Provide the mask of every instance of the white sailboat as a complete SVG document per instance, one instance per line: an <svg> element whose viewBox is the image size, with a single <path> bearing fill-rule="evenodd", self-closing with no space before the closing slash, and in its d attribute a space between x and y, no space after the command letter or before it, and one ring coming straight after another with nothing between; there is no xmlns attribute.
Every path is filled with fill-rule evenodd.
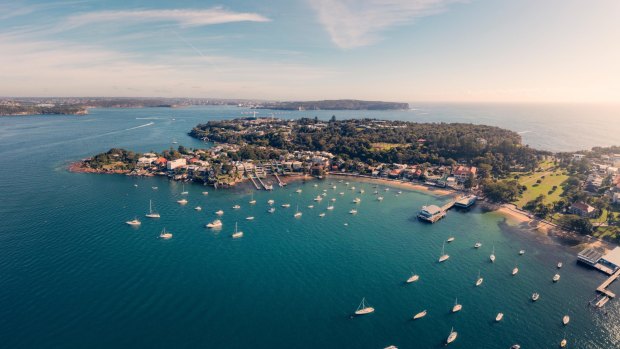
<svg viewBox="0 0 620 349"><path fill-rule="evenodd" d="M413 273L411 277L408 278L406 282L408 283L412 283L418 281L419 279L419 275L415 273Z"/></svg>
<svg viewBox="0 0 620 349"><path fill-rule="evenodd" d="M253 198L253 194L252 192L251 199L249 202L249 204L253 205L256 204L256 200Z"/></svg>
<svg viewBox="0 0 620 349"><path fill-rule="evenodd" d="M515 266L512 271L512 275L514 276L515 275L519 272L519 268L515 265Z"/></svg>
<svg viewBox="0 0 620 349"><path fill-rule="evenodd" d="M566 325L564 326L568 325L568 324L570 321L570 317L567 315L565 315L562 320L563 325Z"/></svg>
<svg viewBox="0 0 620 349"><path fill-rule="evenodd" d="M137 217L132 220L128 221L125 222L125 223L131 226L137 226L141 225L141 223L137 218Z"/></svg>
<svg viewBox="0 0 620 349"><path fill-rule="evenodd" d="M455 303L452 309L453 314L454 313L458 312L462 310L462 305L458 303L458 299L455 299Z"/></svg>
<svg viewBox="0 0 620 349"><path fill-rule="evenodd" d="M504 314L500 312L501 313L498 313L495 319L496 322L500 322L503 318Z"/></svg>
<svg viewBox="0 0 620 349"><path fill-rule="evenodd" d="M361 199L357 197L353 199L352 203L353 203L357 204L361 202Z"/></svg>
<svg viewBox="0 0 620 349"><path fill-rule="evenodd" d="M314 201L319 202L323 200L323 197L321 195L317 195L314 199Z"/></svg>
<svg viewBox="0 0 620 349"><path fill-rule="evenodd" d="M287 203L286 204L282 204L281 207L285 208L289 208L291 205Z"/></svg>
<svg viewBox="0 0 620 349"><path fill-rule="evenodd" d="M496 257L494 251L494 247L493 245L492 254L490 256L490 261L493 262L495 261Z"/></svg>
<svg viewBox="0 0 620 349"><path fill-rule="evenodd" d="M537 293L533 293L531 298L533 302L534 301L537 301L539 299L540 295Z"/></svg>
<svg viewBox="0 0 620 349"><path fill-rule="evenodd" d="M449 259L450 256L449 255L445 253L445 241L442 246L442 253L438 260L439 262L443 262Z"/></svg>
<svg viewBox="0 0 620 349"><path fill-rule="evenodd" d="M272 205L276 202L272 199L271 199L267 201L268 205Z"/></svg>
<svg viewBox="0 0 620 349"><path fill-rule="evenodd" d="M482 245L482 243L478 242L476 242L474 246L474 248L480 248Z"/></svg>
<svg viewBox="0 0 620 349"><path fill-rule="evenodd" d="M238 231L237 222L235 224L235 232L231 235L233 239L235 239L243 237L243 233L242 231Z"/></svg>
<svg viewBox="0 0 620 349"><path fill-rule="evenodd" d="M455 239L455 237L450 237L445 241L449 243L454 241Z"/></svg>
<svg viewBox="0 0 620 349"><path fill-rule="evenodd" d="M299 205L297 205L295 215L294 213L294 218L300 218L302 216L302 212L299 211Z"/></svg>
<svg viewBox="0 0 620 349"><path fill-rule="evenodd" d="M334 206L333 205L329 205L329 207L328 205L326 209L329 210L333 210L334 208Z"/></svg>
<svg viewBox="0 0 620 349"><path fill-rule="evenodd" d="M153 211L153 201L151 200L149 200L149 214L148 212L145 216L148 218L160 218L160 217L159 213Z"/></svg>
<svg viewBox="0 0 620 349"><path fill-rule="evenodd" d="M188 195L188 191L185 191L184 184L182 186L182 190L181 195Z"/></svg>
<svg viewBox="0 0 620 349"><path fill-rule="evenodd" d="M384 198L382 196L378 196L380 197L377 197L377 201L383 201Z"/></svg>
<svg viewBox="0 0 620 349"><path fill-rule="evenodd" d="M206 227L211 229L220 228L223 226L222 221L218 219L214 220L214 221L207 224Z"/></svg>
<svg viewBox="0 0 620 349"><path fill-rule="evenodd" d="M427 314L427 310L425 310L423 311L418 313L413 316L414 321L415 320L425 317Z"/></svg>
<svg viewBox="0 0 620 349"><path fill-rule="evenodd" d="M177 203L181 205L184 205L188 203L188 200L184 199L179 199L181 200L177 200Z"/></svg>
<svg viewBox="0 0 620 349"><path fill-rule="evenodd" d="M558 269L562 268L563 264L562 262L558 262L557 267Z"/></svg>
<svg viewBox="0 0 620 349"><path fill-rule="evenodd" d="M202 209L202 207L200 206L196 206L194 209L197 211L201 211Z"/></svg>
<svg viewBox="0 0 620 349"><path fill-rule="evenodd" d="M223 210L219 210L215 212L216 215L221 216L225 213L224 212Z"/></svg>
<svg viewBox="0 0 620 349"><path fill-rule="evenodd" d="M452 328L450 333L446 341L446 344L449 344L455 341L457 337L458 333Z"/></svg>
<svg viewBox="0 0 620 349"><path fill-rule="evenodd" d="M350 214L354 215L358 213L359 212L355 209L351 209L349 212L349 214Z"/></svg>
<svg viewBox="0 0 620 349"><path fill-rule="evenodd" d="M554 283L559 281L560 279L560 274L557 274L557 273L553 276L552 280Z"/></svg>
<svg viewBox="0 0 620 349"><path fill-rule="evenodd" d="M273 207L272 207L268 209L269 214L270 213L274 213L275 212L275 208Z"/></svg>
<svg viewBox="0 0 620 349"><path fill-rule="evenodd" d="M475 284L476 286L480 286L483 282L483 278L480 275L480 270L478 273L478 277Z"/></svg>
<svg viewBox="0 0 620 349"><path fill-rule="evenodd" d="M246 217L246 220L254 220L255 217L253 216L250 216Z"/></svg>
<svg viewBox="0 0 620 349"><path fill-rule="evenodd" d="M240 209L241 207L241 206L237 204L233 206L232 205L232 209Z"/></svg>
<svg viewBox="0 0 620 349"><path fill-rule="evenodd" d="M524 255L525 254L525 250L520 250L519 253L519 255Z"/></svg>
<svg viewBox="0 0 620 349"><path fill-rule="evenodd" d="M172 233L166 231L165 226L159 236L160 238L165 239L169 239L173 237Z"/></svg>
<svg viewBox="0 0 620 349"><path fill-rule="evenodd" d="M355 315L364 315L369 314L374 312L375 310L374 308L370 306L365 303L365 298L363 298L360 304L355 312Z"/></svg>

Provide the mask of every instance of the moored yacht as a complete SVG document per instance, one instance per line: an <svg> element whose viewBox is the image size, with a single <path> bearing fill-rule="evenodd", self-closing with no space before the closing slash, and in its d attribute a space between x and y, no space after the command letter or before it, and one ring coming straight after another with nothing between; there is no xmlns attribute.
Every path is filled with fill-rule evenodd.
<svg viewBox="0 0 620 349"><path fill-rule="evenodd" d="M256 200L253 198L253 194L252 192L251 200L249 202L250 205L252 205L256 204Z"/></svg>
<svg viewBox="0 0 620 349"><path fill-rule="evenodd" d="M286 204L282 204L281 207L285 208L289 208L291 205L287 203Z"/></svg>
<svg viewBox="0 0 620 349"><path fill-rule="evenodd" d="M537 293L533 293L531 297L532 301L537 301L539 298L541 296Z"/></svg>
<svg viewBox="0 0 620 349"><path fill-rule="evenodd" d="M317 195L314 199L314 201L318 202L322 201L323 197L321 195Z"/></svg>
<svg viewBox="0 0 620 349"><path fill-rule="evenodd" d="M184 185L183 183L183 188L181 194L182 195L188 195L188 191L185 191Z"/></svg>
<svg viewBox="0 0 620 349"><path fill-rule="evenodd" d="M241 207L241 206L237 204L233 206L232 205L232 209L240 209Z"/></svg>
<svg viewBox="0 0 620 349"><path fill-rule="evenodd" d="M496 322L500 322L503 318L504 314L500 312L501 313L498 313L495 319Z"/></svg>
<svg viewBox="0 0 620 349"><path fill-rule="evenodd" d="M478 277L475 284L476 286L480 286L483 282L483 278L480 275L480 270L478 273Z"/></svg>
<svg viewBox="0 0 620 349"><path fill-rule="evenodd" d="M408 283L412 283L418 281L419 279L419 275L414 273L411 277L408 278L406 282Z"/></svg>
<svg viewBox="0 0 620 349"><path fill-rule="evenodd" d="M557 273L553 276L552 281L554 282L558 282L560 279L560 274L557 274Z"/></svg>
<svg viewBox="0 0 620 349"><path fill-rule="evenodd" d="M169 239L173 237L172 233L166 231L165 227L160 234L159 237L163 239Z"/></svg>
<svg viewBox="0 0 620 349"><path fill-rule="evenodd" d="M197 211L201 211L202 209L202 207L200 206L196 206L194 209Z"/></svg>
<svg viewBox="0 0 620 349"><path fill-rule="evenodd" d="M220 216L224 214L224 211L223 210L219 210L214 213L219 216Z"/></svg>
<svg viewBox="0 0 620 349"><path fill-rule="evenodd" d="M202 195L206 195L205 196L209 194L209 192L208 191L204 191L203 190Z"/></svg>
<svg viewBox="0 0 620 349"><path fill-rule="evenodd" d="M456 331L452 328L450 333L446 341L446 344L449 344L455 341L453 340L456 340L457 336L458 335Z"/></svg>
<svg viewBox="0 0 620 349"><path fill-rule="evenodd" d="M570 321L570 317L567 315L565 315L562 320L563 325L566 325L564 326L568 325L568 324Z"/></svg>
<svg viewBox="0 0 620 349"><path fill-rule="evenodd" d="M427 314L427 310L425 310L423 311L418 313L413 316L413 319L416 320L426 316Z"/></svg>
<svg viewBox="0 0 620 349"><path fill-rule="evenodd" d="M214 229L217 228L221 228L222 226L223 225L221 220L217 219L212 222L209 223L205 226L208 228Z"/></svg>
<svg viewBox="0 0 620 349"><path fill-rule="evenodd" d="M326 214L323 212L319 214L319 217L325 217Z"/></svg>
<svg viewBox="0 0 620 349"><path fill-rule="evenodd" d="M494 245L492 251L492 252L490 256L490 260L491 262L495 262L496 257L494 251Z"/></svg>
<svg viewBox="0 0 620 349"><path fill-rule="evenodd" d="M298 204L296 210L296 211L294 215L294 218L300 218L302 216L302 212L299 211Z"/></svg>
<svg viewBox="0 0 620 349"><path fill-rule="evenodd" d="M519 255L521 255L525 254L525 250L520 250L519 253Z"/></svg>
<svg viewBox="0 0 620 349"><path fill-rule="evenodd" d="M268 205L272 205L276 202L272 199L271 199L267 201Z"/></svg>
<svg viewBox="0 0 620 349"><path fill-rule="evenodd" d="M184 199L180 199L182 200L177 200L177 203L183 205L187 204L188 202L188 200Z"/></svg>
<svg viewBox="0 0 620 349"><path fill-rule="evenodd" d="M244 233L242 231L238 231L237 223L235 223L235 232L231 235L233 239L242 238Z"/></svg>
<svg viewBox="0 0 620 349"><path fill-rule="evenodd" d="M452 309L453 314L454 313L458 312L462 310L462 305L458 303L458 299L455 299L455 303Z"/></svg>
<svg viewBox="0 0 620 349"><path fill-rule="evenodd" d="M334 208L334 206L333 205L329 205L329 207L328 205L326 209L329 210L333 210Z"/></svg>
<svg viewBox="0 0 620 349"><path fill-rule="evenodd" d="M566 339L562 339L560 343L560 347L562 348L566 347L567 343L567 340Z"/></svg>
<svg viewBox="0 0 620 349"><path fill-rule="evenodd" d="M352 209L348 212L353 215L354 215L358 213L358 211L356 209Z"/></svg>
<svg viewBox="0 0 620 349"><path fill-rule="evenodd" d="M353 199L352 203L356 203L356 204L361 202L361 199L356 197L356 198Z"/></svg>
<svg viewBox="0 0 620 349"><path fill-rule="evenodd" d="M449 243L454 241L456 239L454 237L450 237L445 241Z"/></svg>
<svg viewBox="0 0 620 349"><path fill-rule="evenodd" d="M254 220L255 217L253 216L250 216L246 217L246 220Z"/></svg>
<svg viewBox="0 0 620 349"><path fill-rule="evenodd" d="M380 197L377 197L377 201L383 201L384 198L382 196L378 196Z"/></svg>
<svg viewBox="0 0 620 349"><path fill-rule="evenodd" d="M445 242L442 246L442 253L438 260L439 262L443 262L447 260L450 256L449 255L445 253Z"/></svg>
<svg viewBox="0 0 620 349"><path fill-rule="evenodd" d="M267 212L272 213L276 212L275 211L275 209L276 208L273 207L269 208Z"/></svg>
<svg viewBox="0 0 620 349"><path fill-rule="evenodd" d="M480 248L482 245L482 243L478 242L476 242L474 246L474 248Z"/></svg>
<svg viewBox="0 0 620 349"><path fill-rule="evenodd" d="M516 266L515 266L512 271L512 275L514 276L515 275L519 272L519 268Z"/></svg>
<svg viewBox="0 0 620 349"><path fill-rule="evenodd" d="M562 262L558 262L557 267L558 269L562 268L563 264Z"/></svg>
<svg viewBox="0 0 620 349"><path fill-rule="evenodd" d="M137 217L132 220L128 221L125 222L125 223L131 226L137 226L141 225L141 223L137 218Z"/></svg>
<svg viewBox="0 0 620 349"><path fill-rule="evenodd" d="M363 298L360 304L355 312L355 315L364 315L372 313L375 309L365 303L365 298Z"/></svg>

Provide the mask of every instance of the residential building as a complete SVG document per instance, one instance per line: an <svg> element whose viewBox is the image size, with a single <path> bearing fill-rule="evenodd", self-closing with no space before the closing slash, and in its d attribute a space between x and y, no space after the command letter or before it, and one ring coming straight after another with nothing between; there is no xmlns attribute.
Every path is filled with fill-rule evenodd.
<svg viewBox="0 0 620 349"><path fill-rule="evenodd" d="M569 213L578 215L582 217L588 217L590 218L595 216L597 211L595 208L588 204L581 202L575 202L568 209Z"/></svg>
<svg viewBox="0 0 620 349"><path fill-rule="evenodd" d="M173 160L171 160L167 162L167 169L169 170L173 170L180 167L187 165L187 160L183 158L179 159Z"/></svg>

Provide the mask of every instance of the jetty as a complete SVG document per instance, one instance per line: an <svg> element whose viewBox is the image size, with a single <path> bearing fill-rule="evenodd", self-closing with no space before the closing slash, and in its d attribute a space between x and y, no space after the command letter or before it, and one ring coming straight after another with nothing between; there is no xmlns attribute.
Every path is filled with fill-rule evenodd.
<svg viewBox="0 0 620 349"><path fill-rule="evenodd" d="M442 206L431 205L422 207L418 214L418 218L431 223L434 223L446 216L448 210L456 206L461 207L470 207L474 203L477 198L476 196L460 196L448 202Z"/></svg>
<svg viewBox="0 0 620 349"><path fill-rule="evenodd" d="M247 175L247 176L251 181L257 190L260 190L261 189L254 179L252 175L250 174Z"/></svg>
<svg viewBox="0 0 620 349"><path fill-rule="evenodd" d="M258 181L265 190L273 190L273 186L269 185L266 185L257 174L256 177Z"/></svg>
<svg viewBox="0 0 620 349"><path fill-rule="evenodd" d="M599 286L596 290L600 293L601 293L610 298L615 298L616 294L606 288L617 279L620 277L620 269L616 271L600 285Z"/></svg>
<svg viewBox="0 0 620 349"><path fill-rule="evenodd" d="M283 187L285 184L282 182L277 173L274 173L274 175L278 182L278 185L281 187Z"/></svg>

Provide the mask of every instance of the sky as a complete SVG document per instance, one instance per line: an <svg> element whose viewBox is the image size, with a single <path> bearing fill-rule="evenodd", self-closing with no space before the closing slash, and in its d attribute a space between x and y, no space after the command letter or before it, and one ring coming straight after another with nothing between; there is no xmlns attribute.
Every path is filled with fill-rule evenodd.
<svg viewBox="0 0 620 349"><path fill-rule="evenodd" d="M273 100L306 100L347 98L412 102L536 102L620 103L620 0L323 0L201 1L121 0L91 1L87 0L45 1L0 0L0 96L145 96L266 99Z"/></svg>

